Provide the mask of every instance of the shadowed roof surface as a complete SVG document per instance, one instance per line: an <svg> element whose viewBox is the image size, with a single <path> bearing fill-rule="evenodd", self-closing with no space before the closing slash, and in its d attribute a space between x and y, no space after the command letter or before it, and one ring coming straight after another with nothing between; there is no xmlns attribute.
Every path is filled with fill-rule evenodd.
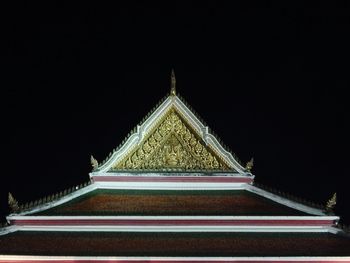
<svg viewBox="0 0 350 263"><path fill-rule="evenodd" d="M15 254L20 255L45 255L84 256L88 255L95 256L217 256L331 256L350 256L350 238L326 233L202 233L174 233L100 232L20 232L0 236L0 254L7 255Z"/></svg>
<svg viewBox="0 0 350 263"><path fill-rule="evenodd" d="M244 190L106 190L98 189L83 195L56 207L37 213L37 215L142 215L225 215L288 215L292 216L299 215L307 215L307 214L277 203L268 199Z"/></svg>

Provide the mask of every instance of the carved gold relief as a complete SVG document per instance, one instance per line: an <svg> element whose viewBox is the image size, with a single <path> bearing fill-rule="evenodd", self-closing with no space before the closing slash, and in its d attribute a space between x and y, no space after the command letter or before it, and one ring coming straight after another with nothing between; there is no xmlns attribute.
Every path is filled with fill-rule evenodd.
<svg viewBox="0 0 350 263"><path fill-rule="evenodd" d="M112 170L128 170L133 169L156 170L166 170L170 169L183 170L216 170L221 171L232 170L222 160L218 158L212 150L204 145L196 135L187 127L185 123L173 108L158 126L141 144L122 160L118 162L113 166Z"/></svg>

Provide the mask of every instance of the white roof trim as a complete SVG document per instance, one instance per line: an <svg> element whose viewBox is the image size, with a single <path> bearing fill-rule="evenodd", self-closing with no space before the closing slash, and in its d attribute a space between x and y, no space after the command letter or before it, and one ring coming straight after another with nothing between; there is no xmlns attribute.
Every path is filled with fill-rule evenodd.
<svg viewBox="0 0 350 263"><path fill-rule="evenodd" d="M271 233L325 233L338 234L344 231L335 227L319 226L247 226L225 226L219 225L213 226L209 225L195 226L191 225L187 226L178 226L174 225L168 226L159 226L129 225L118 226L102 225L59 225L55 226L39 225L28 225L22 226L14 225L5 228L0 232L0 236L19 231L45 231L49 232L51 231L74 232L243 232L250 233L248 232ZM54 221L56 218L52 218Z"/></svg>
<svg viewBox="0 0 350 263"><path fill-rule="evenodd" d="M307 221L320 220L336 220L340 218L336 216L28 216L14 215L12 216L8 216L7 219L16 220L57 220L64 219L69 220L74 219L78 220L85 219L91 220L98 219L114 220L112 219L121 220L136 220L140 219L145 220L203 220L249 220L297 220L303 220Z"/></svg>
<svg viewBox="0 0 350 263"><path fill-rule="evenodd" d="M238 172L242 174L250 175L250 173L245 172L245 168L240 165L234 158L230 152L226 151L216 138L211 134L209 132L209 128L202 123L186 106L178 97L174 97L174 104L179 112L183 114L183 115L192 125L197 126L197 131L201 136L204 141L208 145L215 149L218 154L232 167Z"/></svg>
<svg viewBox="0 0 350 263"><path fill-rule="evenodd" d="M3 228L0 228L0 236L8 234L14 232L18 231L21 228L15 225L10 225L12 226L7 226Z"/></svg>
<svg viewBox="0 0 350 263"><path fill-rule="evenodd" d="M326 215L322 210L305 205L288 199L274 194L257 187L253 186L254 185L245 184L244 186L246 190L264 197L281 204L300 211L311 214L321 216L326 216ZM339 216L337 219L339 220Z"/></svg>
<svg viewBox="0 0 350 263"><path fill-rule="evenodd" d="M208 173L210 174L209 176L207 172L190 172L190 173L182 171L173 171L167 172L161 171L157 172L153 171L136 171L134 172L128 171L104 172L97 171L89 173L90 177L98 175L99 176L111 176L109 177L118 176L131 176L154 177L160 177L165 176L170 177L168 176L175 177L195 177L197 176L210 178L217 177L228 177L226 176L241 178L247 178L247 176L236 172L212 172ZM254 175L252 175L248 178L254 178Z"/></svg>
<svg viewBox="0 0 350 263"><path fill-rule="evenodd" d="M43 204L33 208L26 211L21 212L17 214L11 214L6 218L11 218L12 216L32 214L32 213L36 213L49 209L67 202L80 196L94 190L98 188L97 185L93 183L89 185L67 195L57 200Z"/></svg>
<svg viewBox="0 0 350 263"><path fill-rule="evenodd" d="M193 183L189 182L96 182L95 184L101 189L124 189L129 190L133 189L138 190L244 190L244 183L230 183L226 182L222 183L218 183L206 182L208 183L196 182Z"/></svg>
<svg viewBox="0 0 350 263"><path fill-rule="evenodd" d="M249 226L219 226L221 225L213 226L178 226L174 225L170 226L151 226L135 225L113 226L81 226L77 225L55 226L38 226L21 226L17 228L17 231L42 231L53 232L57 231L68 232L185 232L189 233L194 232L242 232L251 233L249 232L270 233L329 233L330 231L328 228L319 226Z"/></svg>
<svg viewBox="0 0 350 263"><path fill-rule="evenodd" d="M122 158L137 146L144 138L145 134L157 124L157 120L164 114L165 114L170 107L174 106L191 125L201 137L206 144L211 146L216 152L230 167L234 169L240 174L246 176L251 176L251 173L245 171L245 168L240 165L234 158L232 154L224 149L223 147L213 135L209 133L208 127L203 124L177 96L169 96L151 115L142 125L138 125L135 133L131 135L118 151L114 152L110 158L93 173L95 177L110 170L112 166L118 159Z"/></svg>

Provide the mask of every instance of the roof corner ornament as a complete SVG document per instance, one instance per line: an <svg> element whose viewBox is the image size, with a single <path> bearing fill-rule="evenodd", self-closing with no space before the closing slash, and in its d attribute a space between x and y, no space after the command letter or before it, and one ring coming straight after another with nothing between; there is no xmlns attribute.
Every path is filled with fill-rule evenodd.
<svg viewBox="0 0 350 263"><path fill-rule="evenodd" d="M14 213L19 211L19 207L18 202L9 191L8 196L8 204L11 209L12 213L13 211Z"/></svg>
<svg viewBox="0 0 350 263"><path fill-rule="evenodd" d="M174 69L172 69L171 74L171 88L170 95L172 96L176 96L176 81Z"/></svg>
<svg viewBox="0 0 350 263"><path fill-rule="evenodd" d="M92 167L93 167L93 170L96 170L97 169L99 165L97 160L91 155L90 159Z"/></svg>
<svg viewBox="0 0 350 263"><path fill-rule="evenodd" d="M245 170L249 172L251 172L252 167L253 169L254 162L254 158L251 158L250 161L249 160L246 164Z"/></svg>
<svg viewBox="0 0 350 263"><path fill-rule="evenodd" d="M329 212L333 212L335 206L337 201L337 196L335 192L332 197L327 201L326 206L326 211Z"/></svg>

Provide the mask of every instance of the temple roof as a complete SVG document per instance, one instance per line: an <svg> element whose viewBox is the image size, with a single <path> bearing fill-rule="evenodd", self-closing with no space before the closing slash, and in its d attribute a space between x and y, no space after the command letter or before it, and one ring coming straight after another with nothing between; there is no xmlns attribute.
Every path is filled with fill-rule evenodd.
<svg viewBox="0 0 350 263"><path fill-rule="evenodd" d="M232 153L226 149L213 134L209 132L209 127L204 124L200 119L186 104L177 94L175 90L175 77L172 73L171 91L169 96L156 107L146 119L132 131L123 144L111 154L109 158L100 165L94 160L94 170L90 175L97 176L106 173L111 173L127 171L160 171L205 172L225 172L247 176L252 176L249 170L242 166Z"/></svg>
<svg viewBox="0 0 350 263"><path fill-rule="evenodd" d="M94 169L90 174L90 182L21 207L14 197L9 193L9 203L13 211L7 218L9 226L0 229L0 260L25 255L22 259L36 261L27 256L72 256L73 262L84 256L103 256L120 257L124 256L143 257L199 257L204 261L209 257L286 257L350 256L350 238L345 232L336 227L339 218L331 213L336 201L336 195L327 203L327 209L316 208L255 186L254 177L250 170L252 166L252 160L244 168L238 160L217 138L176 92L175 76L172 72L170 95L162 101L110 156L101 165L93 158L91 159Z"/></svg>

